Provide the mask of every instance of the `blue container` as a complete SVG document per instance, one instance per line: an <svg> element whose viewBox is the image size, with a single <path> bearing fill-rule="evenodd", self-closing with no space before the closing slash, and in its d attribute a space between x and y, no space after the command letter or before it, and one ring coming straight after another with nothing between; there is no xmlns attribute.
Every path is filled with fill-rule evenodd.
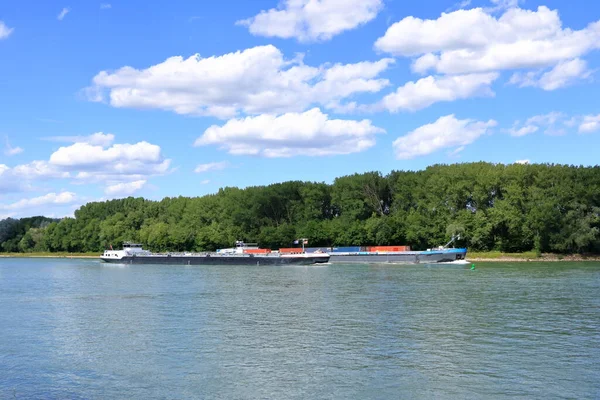
<svg viewBox="0 0 600 400"><path fill-rule="evenodd" d="M360 246L351 246L349 247L334 247L333 250L334 254L336 252L360 252Z"/></svg>

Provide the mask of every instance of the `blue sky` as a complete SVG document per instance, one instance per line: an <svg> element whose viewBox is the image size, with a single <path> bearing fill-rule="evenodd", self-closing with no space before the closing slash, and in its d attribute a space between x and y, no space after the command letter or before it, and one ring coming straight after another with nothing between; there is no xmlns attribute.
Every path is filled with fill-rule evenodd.
<svg viewBox="0 0 600 400"><path fill-rule="evenodd" d="M261 185L289 180L332 182L335 177L365 171L417 170L432 164L479 161L510 163L519 161L596 165L600 138L600 103L597 99L600 58L600 3L579 0L565 1L495 0L404 2L396 0L274 0L205 2L175 0L168 2L116 1L93 2L6 0L0 4L0 218L39 215L64 217L86 202L135 195L156 200L168 196L199 196L216 192L220 187Z"/></svg>

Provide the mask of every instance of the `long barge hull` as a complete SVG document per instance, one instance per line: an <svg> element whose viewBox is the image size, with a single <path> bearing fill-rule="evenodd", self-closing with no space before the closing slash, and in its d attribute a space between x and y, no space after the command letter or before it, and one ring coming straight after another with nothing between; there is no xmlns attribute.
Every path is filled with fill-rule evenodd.
<svg viewBox="0 0 600 400"><path fill-rule="evenodd" d="M317 263L327 263L330 257L324 256L315 257L305 256L292 257L280 256L224 256L218 255L206 256L202 255L198 256L172 255L137 255L135 256L127 256L120 258L100 257L104 262L120 264L149 264L172 265L256 265L260 266L273 265L311 265Z"/></svg>
<svg viewBox="0 0 600 400"><path fill-rule="evenodd" d="M446 249L448 250L430 251L419 251L376 253L361 252L355 253L339 253L334 252L330 253L330 263L386 263L409 264L431 264L452 262L465 259L467 251L467 249Z"/></svg>

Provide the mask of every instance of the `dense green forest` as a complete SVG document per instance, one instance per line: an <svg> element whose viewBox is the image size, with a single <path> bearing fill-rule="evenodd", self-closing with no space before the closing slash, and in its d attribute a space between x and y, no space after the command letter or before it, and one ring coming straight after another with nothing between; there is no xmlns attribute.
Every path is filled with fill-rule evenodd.
<svg viewBox="0 0 600 400"><path fill-rule="evenodd" d="M449 165L435 165L421 171L394 171L386 176L376 172L339 177L331 184L294 181L242 189L231 187L222 188L215 194L195 198L177 197L155 201L133 198L90 203L75 211L75 218L65 218L59 221L38 217L18 220L10 219L0 221L0 241L2 251L47 251L98 252L110 245L117 247L124 241L138 241L154 251L177 250L211 250L232 245L236 239L257 242L263 247L289 247L296 237L310 238L310 246L407 244L418 250L445 243L453 233L461 233L460 244L473 250L528 251L567 253L600 253L600 167L584 167L543 164L526 165L516 164L506 165L481 162Z"/></svg>

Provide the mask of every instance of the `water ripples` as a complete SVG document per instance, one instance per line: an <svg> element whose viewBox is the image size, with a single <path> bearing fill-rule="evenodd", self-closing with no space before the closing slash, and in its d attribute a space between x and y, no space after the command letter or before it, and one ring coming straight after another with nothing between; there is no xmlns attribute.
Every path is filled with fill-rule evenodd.
<svg viewBox="0 0 600 400"><path fill-rule="evenodd" d="M318 398L322 399L453 398L600 398L600 264L480 265L478 269L413 266L331 265L321 268L251 267L245 266L203 267L133 266L112 269L94 261L0 259L0 398L40 398L101 399L108 398L229 399Z"/></svg>

